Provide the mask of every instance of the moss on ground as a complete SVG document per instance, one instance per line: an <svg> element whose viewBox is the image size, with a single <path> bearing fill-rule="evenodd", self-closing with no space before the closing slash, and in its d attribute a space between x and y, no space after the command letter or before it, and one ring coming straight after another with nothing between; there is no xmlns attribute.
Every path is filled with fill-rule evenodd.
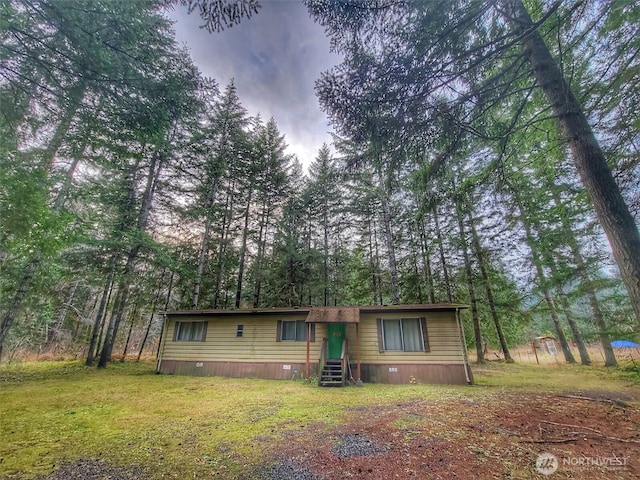
<svg viewBox="0 0 640 480"><path fill-rule="evenodd" d="M304 381L280 381L156 375L152 363L115 363L103 370L86 367L79 362L41 362L1 366L0 371L0 478L30 478L49 473L62 462L83 459L102 459L115 465L140 465L152 478L209 478L213 472L221 478L234 478L266 461L278 444L286 443L287 433L311 426L320 430L341 424L347 416L357 415L358 407L387 406L416 399L453 400L498 394L505 391L530 391L594 390L637 391L637 376L622 371L593 367L563 366L486 365L475 368L476 387L431 385L365 385L361 388L325 389ZM414 419L402 419L409 427Z"/></svg>

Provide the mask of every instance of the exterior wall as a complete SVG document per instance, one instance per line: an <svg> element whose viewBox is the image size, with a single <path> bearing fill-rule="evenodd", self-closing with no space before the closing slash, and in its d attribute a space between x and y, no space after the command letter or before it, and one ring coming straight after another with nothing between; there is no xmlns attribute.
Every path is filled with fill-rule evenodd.
<svg viewBox="0 0 640 480"><path fill-rule="evenodd" d="M158 371L162 373L284 379L292 379L294 370L298 370L297 379L306 374L306 351L307 343L303 341L277 341L277 320L305 320L307 314L302 312L298 315L235 315L227 317L188 316L170 317L167 324ZM184 322L195 321L208 321L206 341L174 341L174 337L176 321ZM326 325L315 324L315 341L310 342L310 366L316 370L323 337L326 337ZM243 324L243 337L235 337L238 324Z"/></svg>
<svg viewBox="0 0 640 480"><path fill-rule="evenodd" d="M305 320L306 312L293 315L276 314L215 316L197 315L181 315L169 318L162 347L158 370L160 373L238 377L282 379L303 378L306 374L306 342L277 341L277 320ZM364 382L381 383L438 383L465 384L472 380L471 373L467 368L455 311L393 312L361 312L359 327L361 370L361 378ZM425 317L430 348L430 352L379 351L377 324L376 318L391 319ZM206 340L202 342L177 342L173 340L176 321L208 321ZM310 375L317 375L319 356L323 338L327 336L327 324L317 323L315 327L315 339L310 344ZM356 333L355 324L347 324L346 330L353 376L356 376ZM244 326L243 337L235 337L238 323Z"/></svg>
<svg viewBox="0 0 640 480"><path fill-rule="evenodd" d="M378 383L401 384L417 383L424 384L452 384L465 385L473 382L471 377L468 382L464 364L401 364L394 363L390 364L363 364L361 367L361 378L364 383Z"/></svg>
<svg viewBox="0 0 640 480"><path fill-rule="evenodd" d="M249 362L241 361L229 362L223 361L163 360L159 373L200 376L215 376L237 378L257 378L283 380L301 379L306 377L306 362ZM316 358L310 365L310 375L315 376L318 372L318 362Z"/></svg>
<svg viewBox="0 0 640 480"><path fill-rule="evenodd" d="M361 320L359 325L360 349L362 363L381 364L464 364L463 348L454 311L440 312L396 313L361 313ZM430 348L430 352L414 352L388 351L380 352L378 343L377 318L388 319L415 318L425 316ZM351 323L347 329L347 336L352 356L355 355L355 347L356 342L355 325Z"/></svg>
<svg viewBox="0 0 640 480"><path fill-rule="evenodd" d="M466 384L472 381L470 370L466 368L463 346L454 311L436 312L398 313L391 312L361 313L359 328L361 367L361 378L363 382L378 383L408 383L412 382L425 383ZM425 317L429 342L430 352L379 351L377 319L415 318L416 317ZM356 330L354 324L347 326L347 331L352 369L355 373L356 350Z"/></svg>

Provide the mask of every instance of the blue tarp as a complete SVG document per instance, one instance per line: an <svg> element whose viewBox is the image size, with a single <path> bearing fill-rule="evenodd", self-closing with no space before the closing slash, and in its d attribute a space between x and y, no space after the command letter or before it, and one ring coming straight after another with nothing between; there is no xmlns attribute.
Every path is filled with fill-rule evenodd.
<svg viewBox="0 0 640 480"><path fill-rule="evenodd" d="M611 342L611 346L614 348L640 348L640 344L631 341L625 340L616 340Z"/></svg>

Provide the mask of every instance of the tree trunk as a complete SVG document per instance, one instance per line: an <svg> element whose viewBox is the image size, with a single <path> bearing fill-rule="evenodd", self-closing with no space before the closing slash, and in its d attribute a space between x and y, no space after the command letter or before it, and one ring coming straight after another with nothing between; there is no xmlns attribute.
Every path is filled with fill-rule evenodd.
<svg viewBox="0 0 640 480"><path fill-rule="evenodd" d="M509 350L501 325L497 312L491 286L486 268L484 255L478 234L473 221L470 221L472 237L472 241L478 261L481 274L485 288L490 309L494 325L495 326L499 342L507 363L514 363Z"/></svg>
<svg viewBox="0 0 640 480"><path fill-rule="evenodd" d="M374 305L376 302L380 305L384 304L382 283L380 263L379 244L377 238L377 227L374 220L372 229L373 235L374 255L373 260L376 262L373 264L373 268L375 284L377 286L377 290L374 287ZM375 297L377 291L377 299Z"/></svg>
<svg viewBox="0 0 640 480"><path fill-rule="evenodd" d="M86 123L82 133L82 143L78 146L74 145L72 149L72 163L67 170L62 180L62 183L55 199L53 207L54 211L60 211L64 205L71 187L75 173L80 162L84 157L85 151L89 142L92 137L92 123ZM97 118L103 110L104 99L101 98L98 105L95 110L94 117Z"/></svg>
<svg viewBox="0 0 640 480"><path fill-rule="evenodd" d="M115 307L111 316L98 363L98 368L104 368L111 359L112 351L127 302L134 272L136 260L143 245L138 243L133 246L129 252L122 276L118 285L118 293L116 297ZM166 159L162 145L157 147L152 155L147 175L147 179L141 199L141 204L136 223L137 228L141 233L146 230L157 184ZM133 196L135 189L133 178L129 186L130 190L129 194Z"/></svg>
<svg viewBox="0 0 640 480"><path fill-rule="evenodd" d="M550 276L561 303L562 308L573 335L575 341L578 347L582 365L590 365L591 362L580 332L571 311L570 305L563 288L562 282L558 274L556 262L553 257L551 249L547 248L541 248L537 250L542 257L545 264L550 270ZM536 227L540 236L541 229L538 222L527 219L525 221L525 230L530 236L530 229L532 225ZM548 288L547 284L544 288Z"/></svg>
<svg viewBox="0 0 640 480"><path fill-rule="evenodd" d="M605 367L616 367L618 364L612 347L608 329L596 296L595 290L590 281L587 287L587 294L592 311L594 315L593 319L598 331L601 344L603 347L605 358Z"/></svg>
<svg viewBox="0 0 640 480"><path fill-rule="evenodd" d="M60 334L70 306L75 296L76 291L80 281L78 280L72 284L70 288L66 299L63 303L58 314L56 321L53 327L50 331L49 337L46 343L47 346L51 346L60 338Z"/></svg>
<svg viewBox="0 0 640 480"><path fill-rule="evenodd" d="M196 273L196 277L194 282L194 286L192 302L192 309L197 309L199 304L202 276L208 251L208 244L211 226L211 220L209 216L205 219L205 229L203 234Z"/></svg>
<svg viewBox="0 0 640 480"><path fill-rule="evenodd" d="M100 300L100 296L94 294L93 290L89 288L86 291L86 296L83 311L87 313L81 320L75 330L73 340L76 343L86 341L91 338L92 328L87 323L90 317L96 309Z"/></svg>
<svg viewBox="0 0 640 480"><path fill-rule="evenodd" d="M381 204L382 210L388 259L392 290L392 304L396 305L400 303L400 294L398 274L393 233L391 226L391 218L388 205L388 200L386 192L383 192L381 196Z"/></svg>
<svg viewBox="0 0 640 480"><path fill-rule="evenodd" d="M95 356L97 357L102 348L105 338L104 331L107 324L106 319L106 310L103 316L103 319L100 324L100 328L98 336L98 340L95 351ZM108 305L111 304L111 299L114 292L114 286L113 282L112 282L108 292L106 303L108 310Z"/></svg>
<svg viewBox="0 0 640 480"><path fill-rule="evenodd" d="M544 287L544 297L549 309L553 324L565 358L566 362L572 364L577 363L571 351L560 322L552 295L546 287ZM539 271L538 276L541 280L541 283L546 283L543 273Z"/></svg>
<svg viewBox="0 0 640 480"><path fill-rule="evenodd" d="M542 267L542 264L537 252L533 238L531 234L529 224L523 219L521 210L521 220L524 226L526 234L527 242L531 251L532 257L532 262L536 270L540 288L542 289L545 300L549 309L551 318L555 328L566 362L572 364L577 363L570 349L562 328L557 312L553 298L547 286L548 283Z"/></svg>
<svg viewBox="0 0 640 480"><path fill-rule="evenodd" d="M64 204L67 199L70 188L73 181L73 177L81 159L79 155L75 155L70 166L66 172L59 190L56 196L53 206L54 211L58 212L63 208ZM87 139L84 143L82 152L87 145L89 136L87 136Z"/></svg>
<svg viewBox="0 0 640 480"><path fill-rule="evenodd" d="M323 280L323 307L328 305L329 290L328 292L328 272L329 250L328 227L328 214L326 205L324 205L323 212Z"/></svg>
<svg viewBox="0 0 640 480"><path fill-rule="evenodd" d="M98 351L98 344L102 330L103 320L111 293L117 259L117 255L114 254L111 259L110 264L109 271L106 278L101 299L92 330L91 338L88 350L87 357L85 364L88 366L92 365L94 361L95 352Z"/></svg>
<svg viewBox="0 0 640 480"><path fill-rule="evenodd" d="M412 266L413 266L415 278L417 283L418 303L421 304L424 302L422 288L422 281L418 264L418 256L417 252L418 250L415 239L410 232L412 251L416 253L411 254Z"/></svg>
<svg viewBox="0 0 640 480"><path fill-rule="evenodd" d="M460 238L461 249L462 251L466 274L471 306L472 318L477 355L477 363L480 364L485 362L482 337L481 331L474 285L473 280L473 273L470 261L466 236L460 204L457 197L455 203L456 213Z"/></svg>
<svg viewBox="0 0 640 480"><path fill-rule="evenodd" d="M231 190L227 191L221 229L216 276L216 285L214 295L213 308L219 308L220 297L223 285L224 271L224 262L226 255L229 234L233 218L234 201L235 193L235 179L234 179L231 186Z"/></svg>
<svg viewBox="0 0 640 480"><path fill-rule="evenodd" d="M518 211L518 217L524 229L525 233L526 242L531 252L531 260L537 274L539 285L549 309L551 318L567 363L576 363L575 359L571 351L561 326L553 298L549 290L548 282L544 272L542 261L537 247L538 243L532 234L531 225L521 200L518 188L514 187L505 177L505 182L508 187L512 195Z"/></svg>
<svg viewBox="0 0 640 480"><path fill-rule="evenodd" d="M636 319L636 323L640 328L640 233L608 165L604 154L588 122L587 117L538 30L533 28L533 22L521 0L502 0L511 16L510 21L515 32L520 36L524 54L531 65L535 77L551 106L561 129L567 139L577 171L593 205L598 219L606 234L623 281L626 287Z"/></svg>
<svg viewBox="0 0 640 480"><path fill-rule="evenodd" d="M210 209L214 206L217 194L218 186L218 178L215 178L211 188L211 194L208 201L209 202L205 221L205 229L203 234L196 273L196 277L194 282L194 286L192 302L192 309L198 308L200 298L201 282L208 251L208 244L212 222Z"/></svg>
<svg viewBox="0 0 640 480"><path fill-rule="evenodd" d="M173 287L175 272L172 272L169 283L166 299L165 298L164 311L167 312L171 297ZM156 352L156 356L158 356L160 350L162 338L164 331L165 323L163 320L161 323L161 328L160 333L158 339L159 339L157 348Z"/></svg>
<svg viewBox="0 0 640 480"><path fill-rule="evenodd" d="M48 144L46 149L43 154L42 163L42 167L50 172L52 170L54 161L57 153L64 141L66 137L72 122L82 102L86 87L83 82L68 89L68 104L65 109L55 130L50 142Z"/></svg>
<svg viewBox="0 0 640 480"><path fill-rule="evenodd" d="M116 339L120 323L124 314L125 306L128 298L130 282L128 278L128 273L127 268L132 268L130 267L133 256L130 254L125 271L119 283L113 310L110 316L103 342L97 368L105 368L111 360L113 347Z"/></svg>
<svg viewBox="0 0 640 480"><path fill-rule="evenodd" d="M135 322L135 317L138 315L137 306L136 309L131 316L131 320L125 344L121 361L123 362L126 360L126 356L128 352L128 348L129 346L132 333Z"/></svg>
<svg viewBox="0 0 640 480"><path fill-rule="evenodd" d="M167 268L168 267L164 267L161 276L157 291L152 304L151 312L148 324L137 355L136 362L139 362L142 354L152 326L157 306L160 296Z"/></svg>
<svg viewBox="0 0 640 480"><path fill-rule="evenodd" d="M253 306L258 307L260 303L260 298L262 282L262 274L261 270L262 266L262 261L265 254L267 233L269 217L268 200L265 199L261 216L258 243L258 248L255 263L254 288L253 297Z"/></svg>
<svg viewBox="0 0 640 480"><path fill-rule="evenodd" d="M425 279L427 283L429 300L431 304L435 304L435 291L432 272L430 256L426 238L424 222L423 220L421 223L420 233L421 247L423 259L423 266Z"/></svg>
<svg viewBox="0 0 640 480"><path fill-rule="evenodd" d="M107 322L106 321L106 310L103 319L100 324L100 328L98 336L98 339L96 347L94 357L94 361L98 357L104 343L105 336L104 333ZM114 292L114 284L112 283L108 293L107 302L107 309L109 304L111 304L111 299Z"/></svg>
<svg viewBox="0 0 640 480"><path fill-rule="evenodd" d="M1 362L4 342L9 331L14 322L20 308L27 295L36 272L37 272L40 262L39 256L37 256L31 260L26 267L20 283L13 298L11 303L6 310L3 316L0 325L0 360Z"/></svg>
<svg viewBox="0 0 640 480"><path fill-rule="evenodd" d="M439 253L443 271L443 279L444 279L448 302L451 303L453 300L452 290L449 276L441 233L438 216L437 208L434 204L433 212L435 227L435 231L438 245Z"/></svg>
<svg viewBox="0 0 640 480"><path fill-rule="evenodd" d="M245 266L246 250L248 237L249 227L250 209L253 191L250 187L244 215L244 224L242 236L242 241L240 251L239 267L238 274L236 295L235 302L235 308L240 308L242 295L243 279Z"/></svg>
<svg viewBox="0 0 640 480"><path fill-rule="evenodd" d="M564 236L571 251L577 270L582 282L582 286L588 297L593 317L593 321L598 331L599 337L603 348L605 359L605 367L617 366L617 361L612 347L605 320L599 305L594 287L590 277L577 240L575 234L568 221L566 216L562 215L561 220ZM557 207L561 206L561 200L555 185L551 187L552 196Z"/></svg>
<svg viewBox="0 0 640 480"><path fill-rule="evenodd" d="M371 224L371 219L369 218L366 219L367 224L368 251L369 268L371 273L371 279L372 303L373 305L377 304L377 300L378 296L377 294L378 284L376 276L375 264L374 255L374 251L373 232Z"/></svg>
<svg viewBox="0 0 640 480"><path fill-rule="evenodd" d="M556 284L556 291L566 318L572 332L574 340L577 345L582 365L591 365L591 361L587 349L572 312L571 309L570 303L565 292L560 284Z"/></svg>
<svg viewBox="0 0 640 480"><path fill-rule="evenodd" d="M166 155L163 150L163 146L158 146L154 152L150 163L145 186L141 199L141 205L137 223L137 228L142 232L146 230L153 201L158 182L166 161Z"/></svg>

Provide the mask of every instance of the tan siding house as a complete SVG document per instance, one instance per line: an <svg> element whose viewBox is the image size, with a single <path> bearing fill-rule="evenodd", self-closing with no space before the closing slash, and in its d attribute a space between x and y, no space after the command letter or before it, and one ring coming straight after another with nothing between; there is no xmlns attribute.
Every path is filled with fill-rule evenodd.
<svg viewBox="0 0 640 480"><path fill-rule="evenodd" d="M469 366L459 315L462 305L439 304L435 305L413 305L268 309L179 311L166 312L157 369L159 373L281 379L318 377L320 385L339 386L350 382L407 383L438 383L467 384L473 382Z"/></svg>

